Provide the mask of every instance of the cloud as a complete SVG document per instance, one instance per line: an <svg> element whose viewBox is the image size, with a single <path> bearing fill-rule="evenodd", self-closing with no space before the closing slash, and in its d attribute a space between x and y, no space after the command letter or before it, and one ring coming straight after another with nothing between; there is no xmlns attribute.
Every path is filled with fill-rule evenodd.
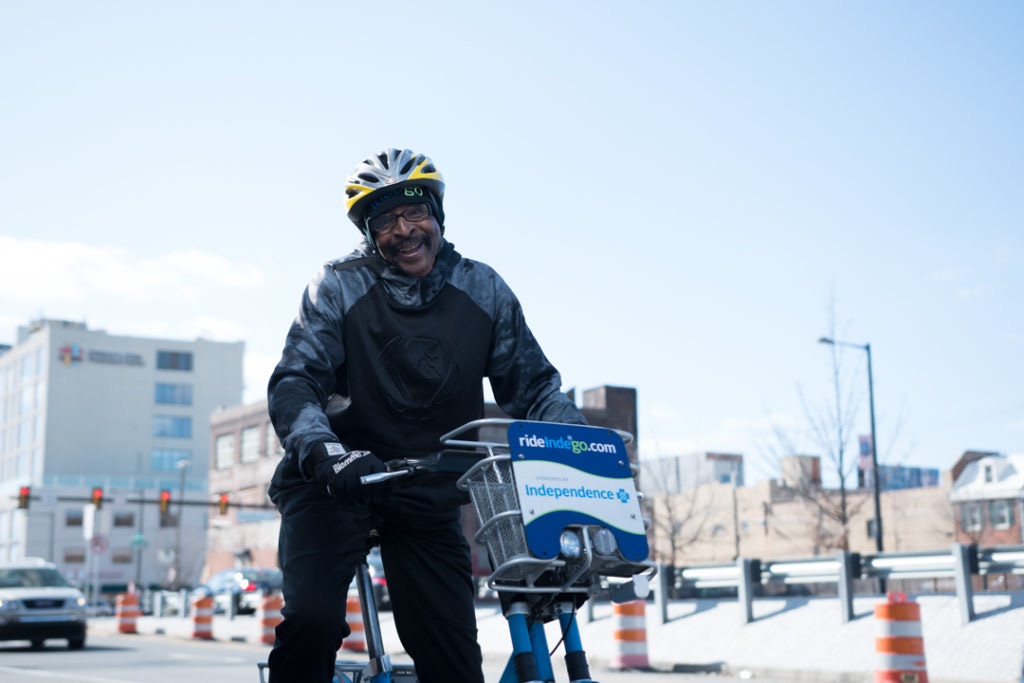
<svg viewBox="0 0 1024 683"><path fill-rule="evenodd" d="M134 336L164 338L203 339L212 341L229 342L245 341L247 329L236 321L208 316L199 316L180 321L156 319L115 321L110 331L116 334Z"/></svg>
<svg viewBox="0 0 1024 683"><path fill-rule="evenodd" d="M957 301L964 302L973 301L982 298L986 293L987 287L978 285L980 286L964 287L957 288L954 292L954 295Z"/></svg>
<svg viewBox="0 0 1024 683"><path fill-rule="evenodd" d="M256 352L249 352L244 355L243 368L245 383L243 395L243 403L250 403L265 399L267 384L274 368L279 360L279 356Z"/></svg>
<svg viewBox="0 0 1024 683"><path fill-rule="evenodd" d="M951 266L935 271L931 274L932 279L942 282L954 282L962 280L968 277L971 272L970 268L966 266Z"/></svg>
<svg viewBox="0 0 1024 683"><path fill-rule="evenodd" d="M98 297L131 302L200 299L212 286L241 291L262 286L265 276L257 266L236 263L218 255L196 250L176 251L153 258L142 258L122 248L107 246L92 246L75 242L44 241L0 236L0 301L8 300L32 308L86 302Z"/></svg>

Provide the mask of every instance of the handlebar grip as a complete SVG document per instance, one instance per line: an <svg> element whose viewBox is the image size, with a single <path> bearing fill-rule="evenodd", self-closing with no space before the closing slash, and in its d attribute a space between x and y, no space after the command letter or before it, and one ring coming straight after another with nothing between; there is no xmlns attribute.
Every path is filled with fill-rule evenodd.
<svg viewBox="0 0 1024 683"><path fill-rule="evenodd" d="M363 485L372 485L381 483L388 480L405 476L409 474L412 470L406 469L392 471L375 473L360 477L360 483Z"/></svg>

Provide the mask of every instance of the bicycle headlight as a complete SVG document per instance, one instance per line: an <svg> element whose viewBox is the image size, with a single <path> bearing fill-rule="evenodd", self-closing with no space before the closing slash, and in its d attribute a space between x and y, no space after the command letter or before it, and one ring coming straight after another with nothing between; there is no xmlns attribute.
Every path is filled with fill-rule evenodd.
<svg viewBox="0 0 1024 683"><path fill-rule="evenodd" d="M617 543L614 535L609 529L602 527L595 532L593 536L593 545L596 552L602 555L610 555L616 552L617 548Z"/></svg>
<svg viewBox="0 0 1024 683"><path fill-rule="evenodd" d="M576 558L580 557L581 551L581 540L577 532L572 530L567 529L562 531L560 538L560 549L561 555L570 558Z"/></svg>

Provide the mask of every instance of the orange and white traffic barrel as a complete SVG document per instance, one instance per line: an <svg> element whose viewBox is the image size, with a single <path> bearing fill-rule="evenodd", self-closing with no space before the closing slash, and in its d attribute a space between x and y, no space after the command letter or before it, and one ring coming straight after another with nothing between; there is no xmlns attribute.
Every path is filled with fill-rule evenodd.
<svg viewBox="0 0 1024 683"><path fill-rule="evenodd" d="M116 596L115 609L115 614L117 621L119 633L137 633L137 619L141 613L139 607L138 595L134 593L123 593Z"/></svg>
<svg viewBox="0 0 1024 683"><path fill-rule="evenodd" d="M920 615L920 607L918 603L908 599L904 593L888 593L886 603L877 604L874 609L876 621L876 658L875 683L928 683Z"/></svg>
<svg viewBox="0 0 1024 683"><path fill-rule="evenodd" d="M344 639L340 649L364 652L367 650L366 640L359 598L355 596L349 596L346 601L346 622L351 632L349 636Z"/></svg>
<svg viewBox="0 0 1024 683"><path fill-rule="evenodd" d="M283 597L279 594L268 594L263 597L260 610L261 633L260 642L263 644L274 645L276 636L275 630L277 625L281 623L282 619L281 610L284 604Z"/></svg>
<svg viewBox="0 0 1024 683"><path fill-rule="evenodd" d="M614 669L650 669L647 647L645 604L644 600L635 600L620 604L614 604L613 609L615 627L613 636L615 651L612 655L610 667Z"/></svg>
<svg viewBox="0 0 1024 683"><path fill-rule="evenodd" d="M197 639L213 639L212 625L214 610L214 598L211 596L198 597L192 602L193 614L193 629L192 638Z"/></svg>

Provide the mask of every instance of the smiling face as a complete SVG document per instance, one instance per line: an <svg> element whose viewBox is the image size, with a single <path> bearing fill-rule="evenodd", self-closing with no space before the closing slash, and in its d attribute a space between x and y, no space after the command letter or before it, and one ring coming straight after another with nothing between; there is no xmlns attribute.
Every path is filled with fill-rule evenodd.
<svg viewBox="0 0 1024 683"><path fill-rule="evenodd" d="M424 277L431 272L442 243L440 227L427 204L415 204L398 206L373 218L369 224L378 250L383 258L402 272L413 277Z"/></svg>

